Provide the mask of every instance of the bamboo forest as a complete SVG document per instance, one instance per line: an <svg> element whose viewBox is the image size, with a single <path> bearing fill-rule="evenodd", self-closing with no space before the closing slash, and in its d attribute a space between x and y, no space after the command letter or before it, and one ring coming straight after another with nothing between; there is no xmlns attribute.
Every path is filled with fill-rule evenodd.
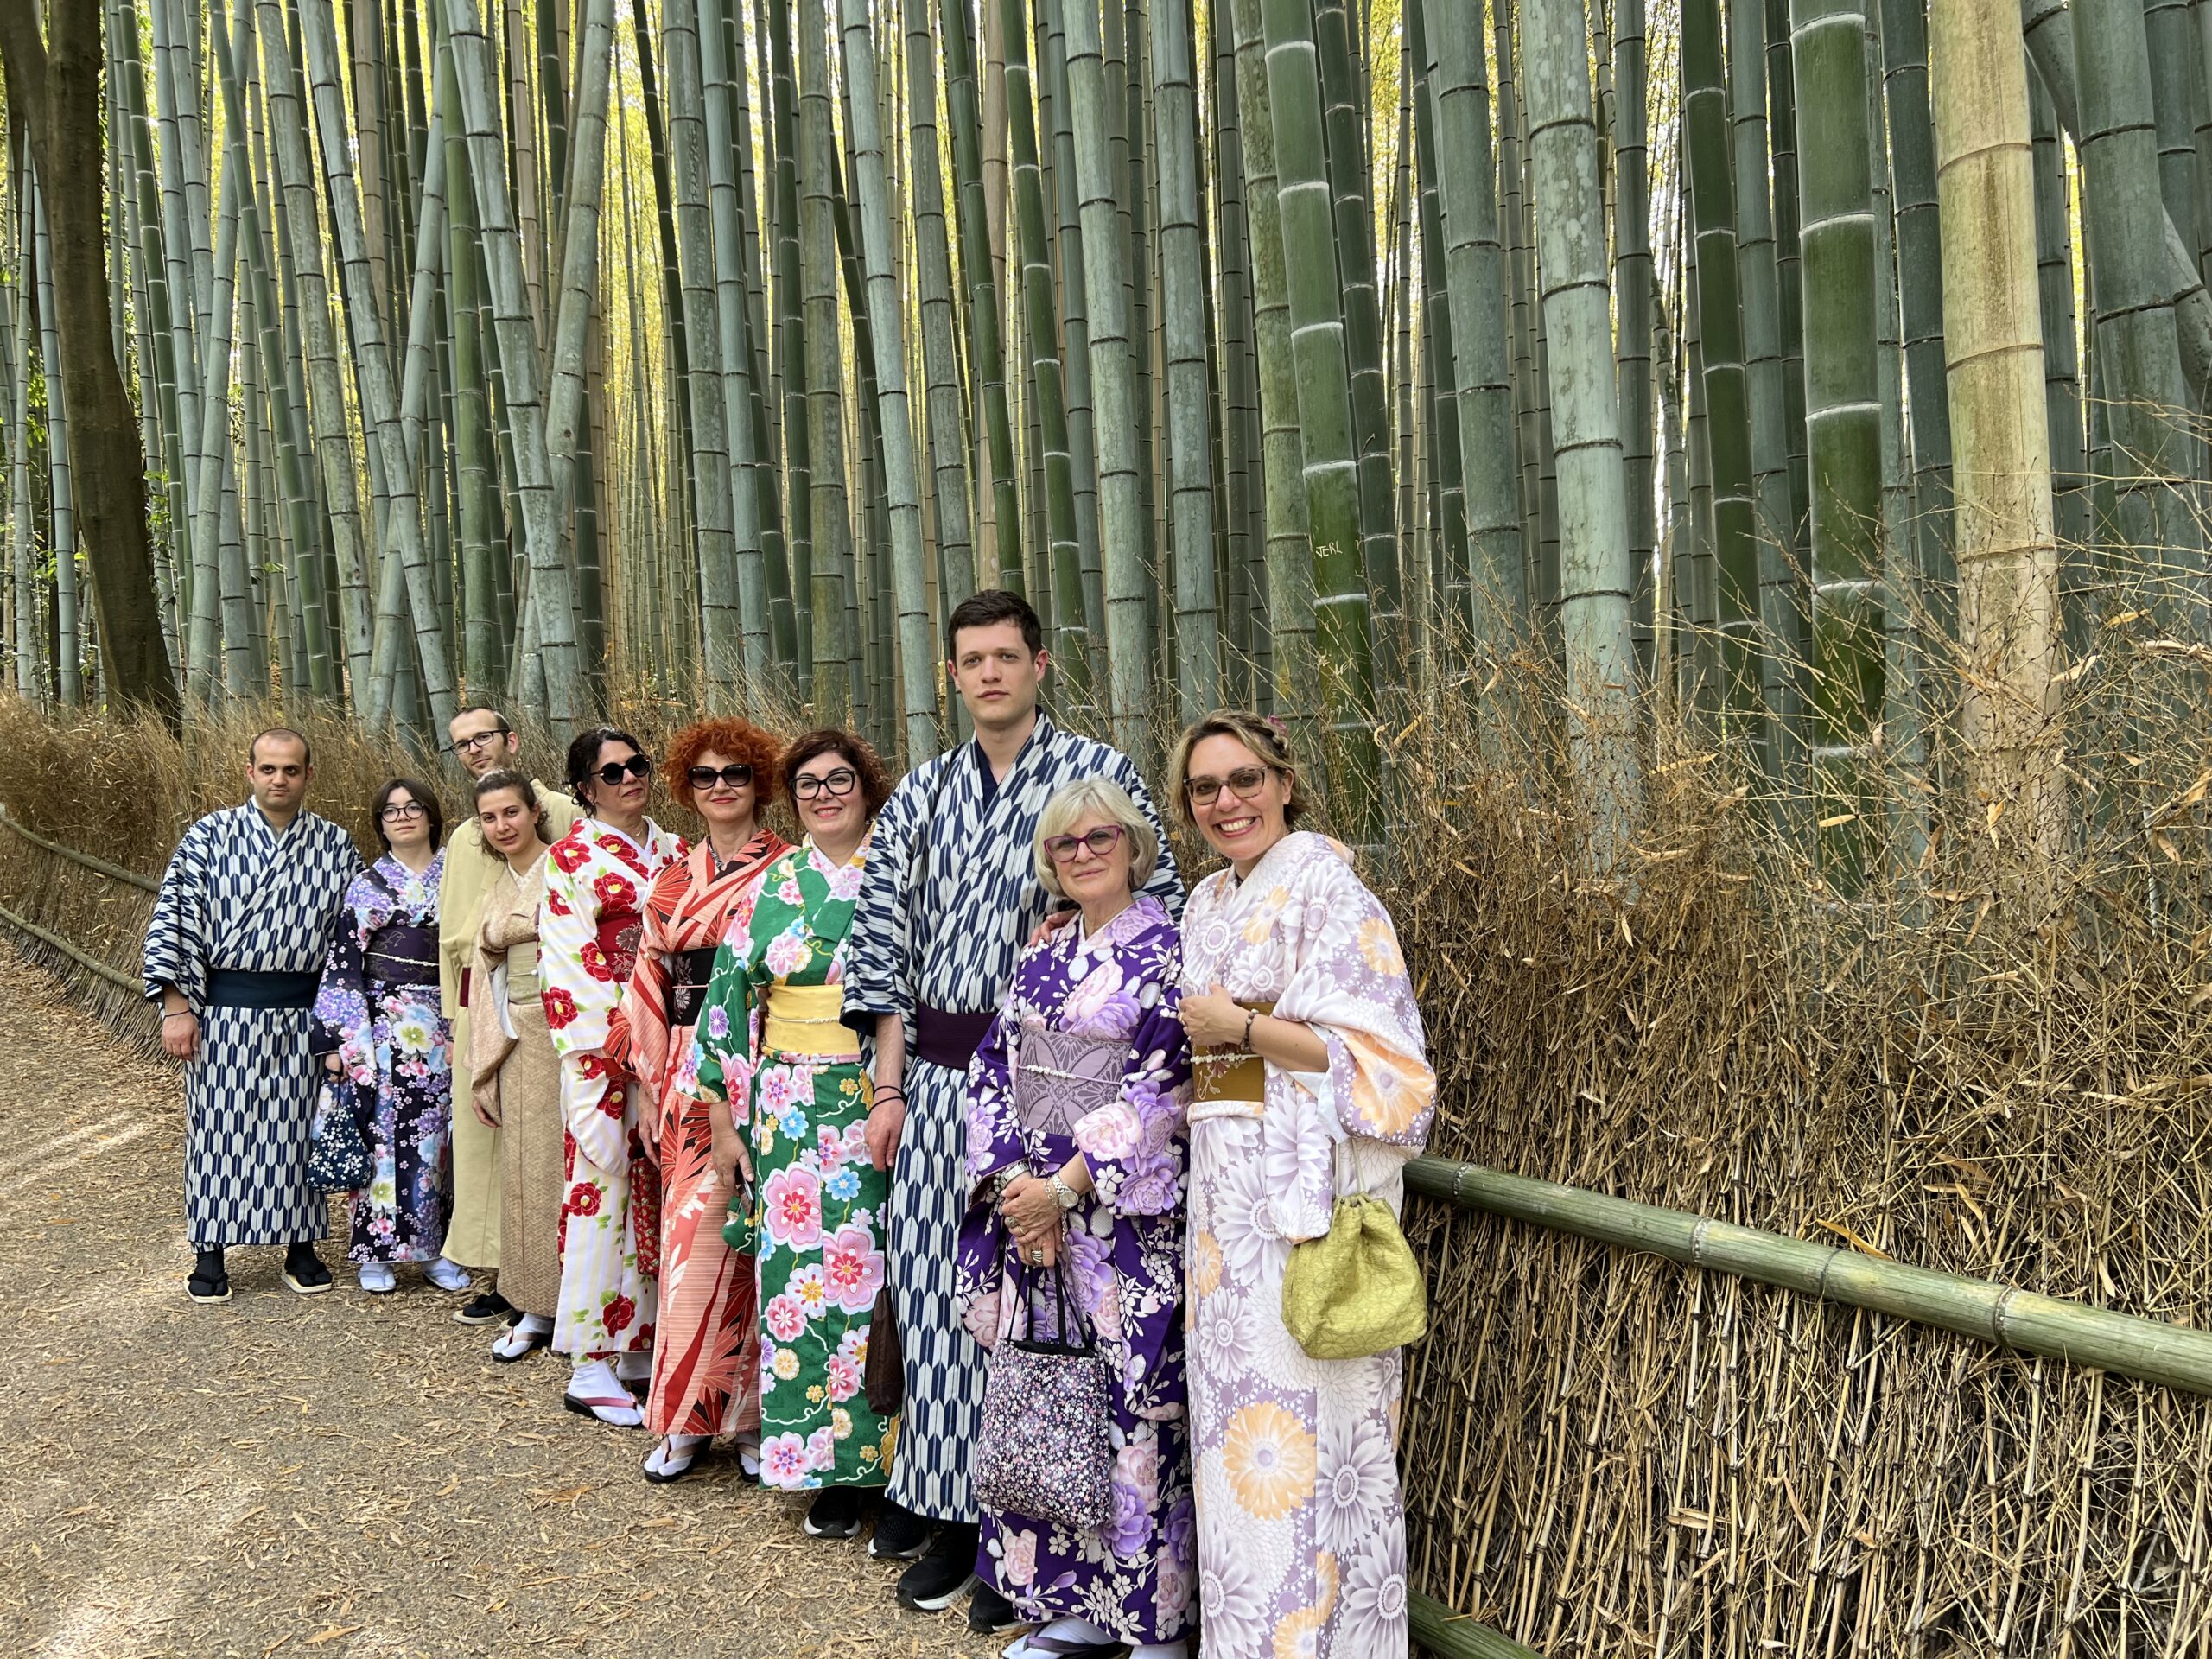
<svg viewBox="0 0 2212 1659"><path fill-rule="evenodd" d="M1045 621L1053 719L1114 742L1155 779L1181 725L1222 705L1274 716L1396 919L1440 1079L1438 1128L1406 1179L1433 1323L1406 1357L1403 1464L1416 1638L1436 1654L2212 1653L2212 0L0 0L0 923L108 1013L137 1007L134 930L181 823L238 795L238 732L282 719L315 733L317 806L366 836L361 801L407 757L461 800L447 722L471 702L511 712L543 776L558 742L610 715L658 741L702 710L861 730L898 772L969 734L944 669L944 618L980 588L1019 590Z"/></svg>
<svg viewBox="0 0 2212 1659"><path fill-rule="evenodd" d="M505 700L566 733L623 685L783 698L918 758L953 735L934 664L946 600L991 584L1026 591L1049 621L1064 716L1145 752L1154 724L1236 701L1327 728L1332 771L1353 819L1382 766L1375 728L1514 645L1560 665L1578 766L1634 811L1639 703L1656 688L1810 810L1856 812L1865 771L1913 750L1924 665L1962 652L1989 671L1980 750L2020 772L2060 672L2059 544L2081 612L2102 568L2154 547L2195 574L2205 447L2184 426L2212 372L2212 114L2201 7L2028 4L2025 75L2008 58L2014 22L1975 6L1574 0L1427 10L1433 0L933 3L416 0L115 0L10 24L6 289L0 317L9 559L6 645L18 694L67 705L120 696L189 709L273 694L344 706L367 726L439 728L462 697Z"/></svg>

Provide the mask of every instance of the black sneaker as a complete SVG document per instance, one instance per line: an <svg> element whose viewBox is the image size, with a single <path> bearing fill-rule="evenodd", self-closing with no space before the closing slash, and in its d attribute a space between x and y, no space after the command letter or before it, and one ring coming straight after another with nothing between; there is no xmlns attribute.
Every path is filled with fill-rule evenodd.
<svg viewBox="0 0 2212 1659"><path fill-rule="evenodd" d="M832 1539L849 1539L857 1536L861 1522L861 1493L854 1488L839 1486L824 1488L815 1499L803 1523L803 1530L808 1536Z"/></svg>
<svg viewBox="0 0 2212 1659"><path fill-rule="evenodd" d="M512 1322L516 1311L512 1304L495 1290L487 1290L479 1294L454 1312L451 1317L456 1324L475 1326Z"/></svg>
<svg viewBox="0 0 2212 1659"><path fill-rule="evenodd" d="M910 1560L918 1558L928 1546L931 1523L886 1497L880 1501L868 1553L874 1559Z"/></svg>
<svg viewBox="0 0 2212 1659"><path fill-rule="evenodd" d="M945 1524L929 1550L900 1577L896 1592L899 1602L910 1610L932 1612L944 1610L978 1582L975 1568L978 1539L977 1528L973 1524Z"/></svg>
<svg viewBox="0 0 2212 1659"><path fill-rule="evenodd" d="M978 1582L971 1598L968 1618L968 1627L974 1633L994 1636L1005 1634L1023 1627L1031 1622L1017 1613L1008 1600L992 1585L987 1582Z"/></svg>
<svg viewBox="0 0 2212 1659"><path fill-rule="evenodd" d="M296 1294L312 1294L329 1291L333 1285L332 1275L310 1243L302 1242L293 1244L288 1251L283 1271L283 1281Z"/></svg>

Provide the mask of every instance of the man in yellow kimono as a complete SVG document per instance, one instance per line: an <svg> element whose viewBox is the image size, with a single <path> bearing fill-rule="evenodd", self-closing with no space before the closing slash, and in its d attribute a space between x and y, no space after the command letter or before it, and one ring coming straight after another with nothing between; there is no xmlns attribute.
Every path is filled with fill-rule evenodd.
<svg viewBox="0 0 2212 1659"><path fill-rule="evenodd" d="M439 924L442 1002L453 1030L453 1213L444 1246L448 1259L472 1268L497 1269L500 1262L500 1166L497 1129L482 1122L470 1109L468 971L484 898L503 866L485 850L480 826L471 811L450 836L440 890ZM486 703L474 703L458 712L448 726L451 747L473 781L514 765L521 743L502 713ZM547 817L543 833L550 842L564 834L580 814L572 798L541 782L532 781ZM491 1325L508 1319L514 1309L494 1288L486 1288L453 1315L464 1325Z"/></svg>

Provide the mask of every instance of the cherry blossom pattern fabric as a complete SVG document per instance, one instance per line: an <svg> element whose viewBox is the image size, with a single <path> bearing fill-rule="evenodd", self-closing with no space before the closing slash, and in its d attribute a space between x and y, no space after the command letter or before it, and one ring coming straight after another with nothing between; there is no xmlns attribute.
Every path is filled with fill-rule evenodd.
<svg viewBox="0 0 2212 1659"><path fill-rule="evenodd" d="M694 1088L707 1099L741 1103L740 1122L749 1136L760 1206L756 1274L760 1312L760 1396L762 1484L784 1490L883 1486L893 1458L895 1421L878 1417L861 1392L870 1313L885 1281L884 1228L889 1177L869 1164L863 1136L871 1099L855 1036L840 1024L820 1027L852 1051L838 1055L785 1052L768 1044L767 1004L778 988L840 986L868 849L865 843L843 867L833 866L810 841L778 858L740 899L690 1047Z"/></svg>
<svg viewBox="0 0 2212 1659"><path fill-rule="evenodd" d="M1183 1206L1190 1073L1189 1045L1176 1014L1179 961L1176 928L1159 899L1143 894L1092 937L1071 925L1027 953L969 1074L966 1168L973 1184L1001 1171L1049 1175L1081 1152L1095 1187L1066 1217L1069 1284L1107 1359L1111 1380L1112 1517L1103 1528L1079 1533L1022 1516L982 1511L978 1566L1029 1621L1076 1615L1132 1643L1173 1642L1186 1630L1194 1585L1194 1520L1187 1459L1183 1293ZM960 1233L959 1293L969 1330L986 1348L1028 1328L1033 1303L1049 1333L1055 1307L1040 1276L1024 1271L1011 1233L989 1204L972 1202Z"/></svg>
<svg viewBox="0 0 2212 1659"><path fill-rule="evenodd" d="M636 967L610 1025L607 1055L640 1080L645 1138L658 1144L661 1208L657 1337L645 1425L652 1433L714 1435L752 1429L758 1424L756 1299L753 1261L728 1249L721 1233L733 1193L713 1165L711 1115L723 1106L705 1101L683 1085L691 1027L671 1024L671 995L682 954L721 944L740 897L787 844L763 829L724 867L704 842L659 874L647 895Z"/></svg>
<svg viewBox="0 0 2212 1659"><path fill-rule="evenodd" d="M549 1033L562 1062L562 1115L565 1131L560 1249L563 1272L552 1343L556 1351L576 1359L649 1350L653 1345L658 1245L658 1180L639 1130L639 1084L604 1053L611 1020L636 963L645 895L659 873L687 853L683 843L648 820L636 840L601 822L584 817L548 852L539 921L542 997Z"/></svg>
<svg viewBox="0 0 2212 1659"><path fill-rule="evenodd" d="M419 875L388 854L350 883L315 1004L312 1046L317 1052L334 1052L361 1101L371 1103L362 1124L372 1165L371 1184L353 1194L347 1260L359 1263L425 1262L442 1255L451 1208L452 1050L450 1027L442 1014L437 984L398 984L377 976L371 957L380 937L394 926L435 932L443 852Z"/></svg>
<svg viewBox="0 0 2212 1659"><path fill-rule="evenodd" d="M1199 884L1184 913L1184 994L1222 987L1238 1000L1274 1002L1280 1015L1307 1022L1327 1045L1327 1070L1298 1074L1267 1062L1264 1102L1195 1101L1191 1110L1187 1281L1192 1308L1189 1377L1200 1605L1207 1659L1272 1659L1281 1654L1353 1659L1408 1650L1404 1522L1395 1455L1402 1382L1400 1352L1335 1362L1310 1359L1282 1325L1281 1282L1293 1243L1325 1232L1334 1197L1359 1191L1401 1208L1403 1162L1426 1142L1435 1088L1410 981L1389 916L1355 874L1346 849L1318 835L1296 831L1275 844L1242 882L1224 869Z"/></svg>

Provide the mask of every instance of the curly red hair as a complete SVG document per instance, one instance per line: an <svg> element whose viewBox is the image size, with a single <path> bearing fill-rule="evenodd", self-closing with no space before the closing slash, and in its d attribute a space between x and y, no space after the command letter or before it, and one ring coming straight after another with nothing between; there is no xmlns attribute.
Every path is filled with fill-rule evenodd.
<svg viewBox="0 0 2212 1659"><path fill-rule="evenodd" d="M777 765L783 741L760 727L741 718L714 718L696 721L681 729L671 741L665 761L669 786L675 799L685 808L696 810L687 772L704 755L711 752L725 756L725 762L747 765L753 771L756 812L764 812L779 798L779 784Z"/></svg>

